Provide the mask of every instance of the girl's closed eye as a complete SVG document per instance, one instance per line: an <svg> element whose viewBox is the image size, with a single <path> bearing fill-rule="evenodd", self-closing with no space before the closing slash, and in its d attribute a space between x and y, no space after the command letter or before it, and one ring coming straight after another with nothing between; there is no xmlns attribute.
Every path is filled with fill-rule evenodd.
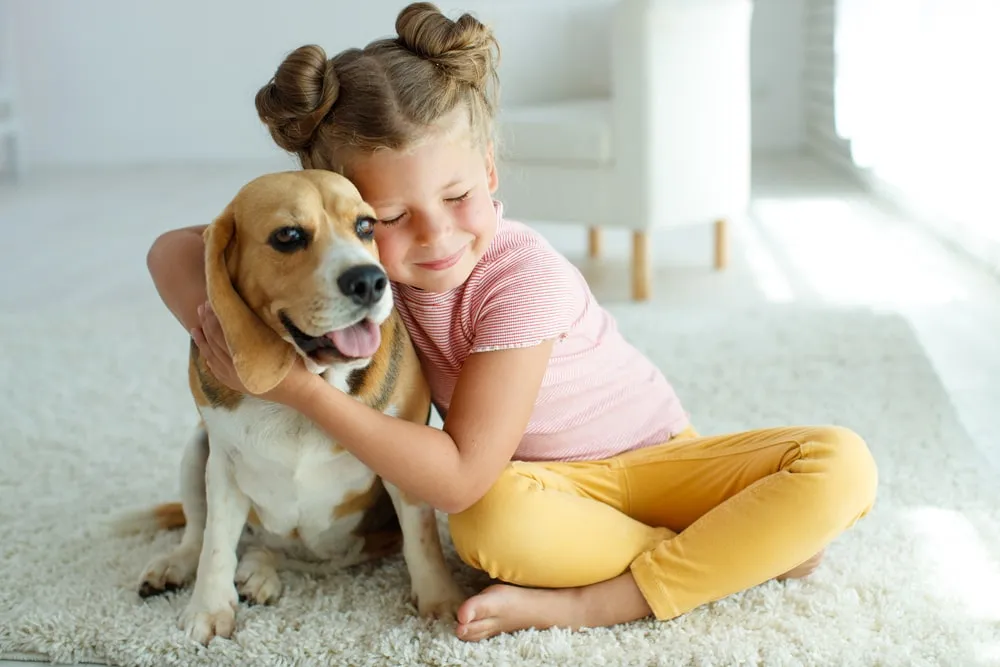
<svg viewBox="0 0 1000 667"><path fill-rule="evenodd" d="M405 213L401 213L395 216L391 217L378 218L378 222L386 226L391 226L401 221L405 217ZM451 203L459 203L468 200L472 193L472 189L471 189L455 197L449 197L445 198L445 201Z"/></svg>
<svg viewBox="0 0 1000 667"><path fill-rule="evenodd" d="M390 226L395 224L399 222L403 218L405 214L402 213L392 218L382 218L378 219L378 222L386 226Z"/></svg>

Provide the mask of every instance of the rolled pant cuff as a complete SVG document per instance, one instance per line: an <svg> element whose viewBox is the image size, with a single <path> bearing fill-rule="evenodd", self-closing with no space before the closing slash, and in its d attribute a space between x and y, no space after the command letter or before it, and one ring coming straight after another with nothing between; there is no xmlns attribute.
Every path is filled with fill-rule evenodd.
<svg viewBox="0 0 1000 667"><path fill-rule="evenodd" d="M669 592L658 575L657 569L652 561L651 552L647 551L636 558L630 565L630 570L638 588L649 606L657 620L668 620L676 617L682 614L672 599Z"/></svg>

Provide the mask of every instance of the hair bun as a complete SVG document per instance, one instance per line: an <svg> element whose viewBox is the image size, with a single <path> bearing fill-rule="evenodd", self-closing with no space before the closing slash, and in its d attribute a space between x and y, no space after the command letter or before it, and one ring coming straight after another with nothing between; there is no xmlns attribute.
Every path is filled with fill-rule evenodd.
<svg viewBox="0 0 1000 667"><path fill-rule="evenodd" d="M441 13L437 6L429 2L417 2L405 7L397 17L396 29L400 45L437 66L454 79L481 89L495 76L495 52L499 48L491 29L469 14L464 14L455 22Z"/></svg>
<svg viewBox="0 0 1000 667"><path fill-rule="evenodd" d="M328 61L324 49L315 45L305 45L291 52L280 65L271 81L259 90L255 98L256 107L260 118L268 127L272 137L280 147L291 152L303 151L312 141L317 128L336 102L339 90L339 83L332 62Z"/></svg>

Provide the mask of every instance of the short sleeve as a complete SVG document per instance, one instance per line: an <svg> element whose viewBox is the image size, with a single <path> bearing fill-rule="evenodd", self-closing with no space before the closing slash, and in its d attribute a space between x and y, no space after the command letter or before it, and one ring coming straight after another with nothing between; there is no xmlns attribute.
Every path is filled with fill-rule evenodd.
<svg viewBox="0 0 1000 667"><path fill-rule="evenodd" d="M578 318L585 303L586 286L583 279L571 264L552 249L539 245L513 249L503 262L499 262L479 286L472 322L472 353L535 346L546 340L563 338Z"/></svg>

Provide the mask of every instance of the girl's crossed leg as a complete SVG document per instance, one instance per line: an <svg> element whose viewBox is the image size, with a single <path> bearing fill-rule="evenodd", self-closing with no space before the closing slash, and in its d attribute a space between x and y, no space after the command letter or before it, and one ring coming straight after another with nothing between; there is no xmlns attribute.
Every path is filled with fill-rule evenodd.
<svg viewBox="0 0 1000 667"><path fill-rule="evenodd" d="M486 495L468 510L450 517L450 530L458 553L465 562L510 585L493 586L468 600L459 611L458 637L469 641L528 627L597 627L635 620L652 614L660 620L671 619L699 606L781 576L802 571L825 546L869 511L875 500L877 481L876 465L864 441L850 430L837 427L788 427L701 438L689 430L662 445L636 450L607 460L564 463L513 462Z"/></svg>

